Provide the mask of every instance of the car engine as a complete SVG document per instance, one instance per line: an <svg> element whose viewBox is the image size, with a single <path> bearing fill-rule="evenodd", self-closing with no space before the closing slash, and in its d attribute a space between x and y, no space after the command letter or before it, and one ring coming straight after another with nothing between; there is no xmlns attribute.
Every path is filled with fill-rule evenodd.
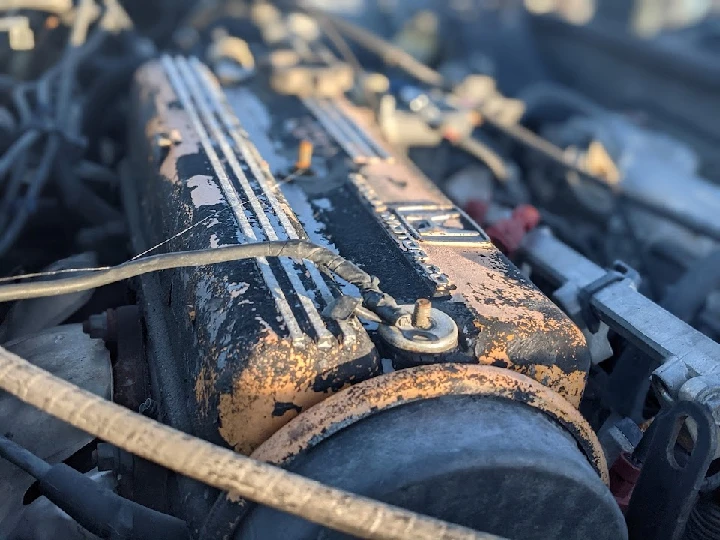
<svg viewBox="0 0 720 540"><path fill-rule="evenodd" d="M710 118L720 105L713 93L720 67L710 51L718 16L675 1L665 16L650 3L576 1L354 2L12 0L0 3L2 75L0 79L0 481L0 539L278 539L355 538L694 540L720 538L720 187L713 144L720 135Z"/></svg>

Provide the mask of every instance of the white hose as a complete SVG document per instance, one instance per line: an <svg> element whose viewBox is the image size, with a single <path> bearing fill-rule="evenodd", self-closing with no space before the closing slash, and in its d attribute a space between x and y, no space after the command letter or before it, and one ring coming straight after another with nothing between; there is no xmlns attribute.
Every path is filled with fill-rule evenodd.
<svg viewBox="0 0 720 540"><path fill-rule="evenodd" d="M0 0L0 11L19 10L32 10L43 11L60 15L68 12L73 7L72 0Z"/></svg>

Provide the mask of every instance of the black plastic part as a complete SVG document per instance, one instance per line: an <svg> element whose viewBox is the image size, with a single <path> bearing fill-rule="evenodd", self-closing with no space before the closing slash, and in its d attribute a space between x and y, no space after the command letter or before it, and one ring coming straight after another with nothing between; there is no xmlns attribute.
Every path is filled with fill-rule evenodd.
<svg viewBox="0 0 720 540"><path fill-rule="evenodd" d="M642 471L632 495L626 517L631 540L676 540L681 538L695 501L717 449L717 434L713 417L708 408L703 405L692 402L680 402L669 411L658 416L653 423L654 431L643 462ZM697 427L694 446L682 464L676 457L676 447L680 430L687 419L691 419Z"/></svg>
<svg viewBox="0 0 720 540"><path fill-rule="evenodd" d="M120 497L114 493L102 488L91 479L64 464L60 464L52 467L39 481L39 488L46 497L90 532L102 538L137 540L190 540L190 534L186 524L180 519L157 512Z"/></svg>
<svg viewBox="0 0 720 540"><path fill-rule="evenodd" d="M620 540L627 538L623 517L607 487L603 484L571 437L539 411L515 402L470 396L454 396L412 403L381 412L344 429L295 459L288 467L291 471L349 491L455 523L516 540ZM348 538L343 535L266 507L252 506L239 528L234 540L299 540Z"/></svg>

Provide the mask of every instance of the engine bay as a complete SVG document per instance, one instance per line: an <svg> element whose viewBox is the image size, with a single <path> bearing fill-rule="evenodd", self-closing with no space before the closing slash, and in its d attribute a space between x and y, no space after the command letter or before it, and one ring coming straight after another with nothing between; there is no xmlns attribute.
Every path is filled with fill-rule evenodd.
<svg viewBox="0 0 720 540"><path fill-rule="evenodd" d="M665 13L650 2L489 2L251 2L15 1L0 5L5 31L0 119L0 487L0 539L87 538L303 539L317 538L700 539L720 537L720 249L720 181L715 166L718 59L712 55L719 19L708 11L702 19L682 1Z"/></svg>

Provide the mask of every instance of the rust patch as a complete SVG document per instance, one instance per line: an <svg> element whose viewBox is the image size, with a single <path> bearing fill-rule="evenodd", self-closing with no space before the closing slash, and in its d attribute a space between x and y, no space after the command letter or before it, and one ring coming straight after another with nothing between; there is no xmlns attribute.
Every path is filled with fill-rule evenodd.
<svg viewBox="0 0 720 540"><path fill-rule="evenodd" d="M318 403L350 383L361 380L373 375L372 368L368 367L359 373L368 362L360 357L353 366L341 366L356 352L341 349L319 350L312 343L302 349L296 349L287 341L281 340L272 332L268 332L244 368L237 375L233 382L230 392L220 394L218 408L220 422L219 431L224 440L238 452L248 455L263 442L302 411Z"/></svg>
<svg viewBox="0 0 720 540"><path fill-rule="evenodd" d="M604 482L608 484L608 473L603 450L591 427L574 407L559 395L529 377L508 370L487 366L452 364L444 364L419 367L398 371L368 380L342 391L303 413L279 430L253 453L251 457L268 462L281 464L349 425L380 411L414 401L449 395L482 395L508 399L524 403L543 412L570 432Z"/></svg>
<svg viewBox="0 0 720 540"><path fill-rule="evenodd" d="M210 407L210 399L214 392L214 388L217 381L217 374L210 366L203 366L198 375L195 382L195 396L199 411L203 414L208 414Z"/></svg>
<svg viewBox="0 0 720 540"><path fill-rule="evenodd" d="M473 323L478 332L471 336L465 335L468 352L472 354L483 364L510 368L529 375L558 392L574 404L578 404L583 390L584 374L590 367L590 356L583 333L559 308L528 280L490 243L476 245L472 248L424 242L421 238L416 242L427 256L421 264L415 264L418 273L431 281L431 286L437 285L428 274L429 267L446 277L455 287L451 301L464 304L476 319ZM363 165L359 171L372 195L372 199L361 189L360 196L368 200L373 208L383 207L390 213L392 203L450 205L451 201L409 161L396 155L393 161L381 160ZM334 102L351 120L355 122L382 147L382 139L366 110L357 107L341 98Z"/></svg>
<svg viewBox="0 0 720 540"><path fill-rule="evenodd" d="M575 407L579 407L580 403L585 387L587 375L584 371L579 370L571 373L566 373L555 365L548 366L542 365L531 365L527 366L513 366L513 369L530 377L544 385L553 389L561 395L570 403Z"/></svg>

